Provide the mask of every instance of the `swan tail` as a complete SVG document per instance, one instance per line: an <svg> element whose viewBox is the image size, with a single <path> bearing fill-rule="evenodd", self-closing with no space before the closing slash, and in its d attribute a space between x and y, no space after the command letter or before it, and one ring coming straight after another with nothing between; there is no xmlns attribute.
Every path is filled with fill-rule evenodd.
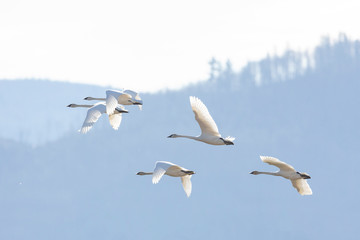
<svg viewBox="0 0 360 240"><path fill-rule="evenodd" d="M228 141L232 141L231 142L235 140L235 137L227 136L229 137L224 138L224 140Z"/></svg>

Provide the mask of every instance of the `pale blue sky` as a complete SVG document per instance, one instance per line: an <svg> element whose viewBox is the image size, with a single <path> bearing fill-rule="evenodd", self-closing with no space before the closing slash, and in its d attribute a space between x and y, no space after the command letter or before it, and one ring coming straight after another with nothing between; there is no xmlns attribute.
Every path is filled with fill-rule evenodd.
<svg viewBox="0 0 360 240"><path fill-rule="evenodd" d="M224 0L218 1L170 1L160 0L116 1L106 0L102 1L68 0L57 1L35 0L0 1L0 75L0 79L31 78L40 78L130 88L141 91L154 91L165 88L178 88L188 83L206 79L209 71L208 62L212 56L224 62L229 58L238 69L249 60L257 60L269 53L280 53L287 48L298 50L310 50L320 41L321 35L335 37L342 31L352 38L360 39L360 31L358 30L360 1L321 0L317 1L309 0L295 1L281 0L269 1L263 0L241 1Z"/></svg>

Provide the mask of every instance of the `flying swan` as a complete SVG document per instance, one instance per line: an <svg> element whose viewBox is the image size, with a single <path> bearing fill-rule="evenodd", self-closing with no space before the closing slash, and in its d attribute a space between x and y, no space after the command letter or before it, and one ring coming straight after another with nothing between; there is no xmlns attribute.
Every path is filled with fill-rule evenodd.
<svg viewBox="0 0 360 240"><path fill-rule="evenodd" d="M138 105L140 110L142 109L143 102L137 92L130 90L121 91L115 90L107 90L106 93L106 98L101 98L87 97L83 99L86 100L99 100L106 101L106 113L110 114L114 112L115 109L118 104L125 105Z"/></svg>
<svg viewBox="0 0 360 240"><path fill-rule="evenodd" d="M79 131L84 134L87 133L98 120L102 114L106 113L106 106L105 102L99 102L93 105L87 105L69 104L67 107L75 108L80 107L89 108L88 112L87 110L87 115L85 119L81 129ZM123 106L119 105L118 106L112 114L109 114L109 122L113 129L118 130L119 127L122 119L122 113L128 113L128 112Z"/></svg>
<svg viewBox="0 0 360 240"><path fill-rule="evenodd" d="M152 184L157 184L160 180L164 174L169 176L176 177L181 177L182 184L187 197L191 197L190 196L192 190L191 175L195 174L195 172L184 168L174 164L170 162L162 161L157 161L155 165L155 167L154 172L138 172L137 175L153 175L152 180Z"/></svg>
<svg viewBox="0 0 360 240"><path fill-rule="evenodd" d="M312 195L312 191L306 180L311 178L308 174L304 173L297 172L292 166L273 157L265 156L260 156L261 160L265 163L276 166L280 169L278 172L265 172L253 171L249 174L257 175L260 174L264 174L276 176L280 176L285 178L291 180L293 187L297 189L298 192L302 195Z"/></svg>
<svg viewBox="0 0 360 240"><path fill-rule="evenodd" d="M236 139L234 137L230 137L222 138L218 130L217 126L215 122L208 111L207 107L203 103L199 98L190 95L190 103L193 111L195 115L195 119L198 123L201 129L201 135L197 136L191 136L172 134L167 138L176 138L180 137L193 139L199 141L209 144L214 145L234 145L233 141Z"/></svg>

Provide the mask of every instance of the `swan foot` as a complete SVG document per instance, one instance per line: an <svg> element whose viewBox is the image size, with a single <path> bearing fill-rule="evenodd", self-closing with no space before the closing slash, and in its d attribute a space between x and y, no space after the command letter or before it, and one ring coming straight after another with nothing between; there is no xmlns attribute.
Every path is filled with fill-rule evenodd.
<svg viewBox="0 0 360 240"><path fill-rule="evenodd" d="M183 172L187 174L188 175L192 175L196 173L194 171L190 171L189 169L189 171L181 170Z"/></svg>

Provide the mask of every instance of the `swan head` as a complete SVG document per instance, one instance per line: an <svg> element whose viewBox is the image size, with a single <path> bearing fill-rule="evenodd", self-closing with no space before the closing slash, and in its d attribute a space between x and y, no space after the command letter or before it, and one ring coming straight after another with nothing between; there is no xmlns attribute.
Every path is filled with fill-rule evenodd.
<svg viewBox="0 0 360 240"><path fill-rule="evenodd" d="M67 106L67 107L71 107L72 108L76 107L76 104L70 104L68 105Z"/></svg>
<svg viewBox="0 0 360 240"><path fill-rule="evenodd" d="M191 175L195 174L195 172L190 170L180 170L183 172L187 174L187 175Z"/></svg>
<svg viewBox="0 0 360 240"><path fill-rule="evenodd" d="M82 100L96 100L92 97L86 97Z"/></svg>
<svg viewBox="0 0 360 240"><path fill-rule="evenodd" d="M253 171L251 172L250 173L250 174L257 175L260 173L257 171Z"/></svg>
<svg viewBox="0 0 360 240"><path fill-rule="evenodd" d="M311 179L311 178L307 173L303 173L297 172L297 174L298 174L302 177L300 178L307 179Z"/></svg>
<svg viewBox="0 0 360 240"><path fill-rule="evenodd" d="M146 175L145 172L139 172L135 175Z"/></svg>
<svg viewBox="0 0 360 240"><path fill-rule="evenodd" d="M179 136L176 134L172 134L167 137L169 138L177 138Z"/></svg>

